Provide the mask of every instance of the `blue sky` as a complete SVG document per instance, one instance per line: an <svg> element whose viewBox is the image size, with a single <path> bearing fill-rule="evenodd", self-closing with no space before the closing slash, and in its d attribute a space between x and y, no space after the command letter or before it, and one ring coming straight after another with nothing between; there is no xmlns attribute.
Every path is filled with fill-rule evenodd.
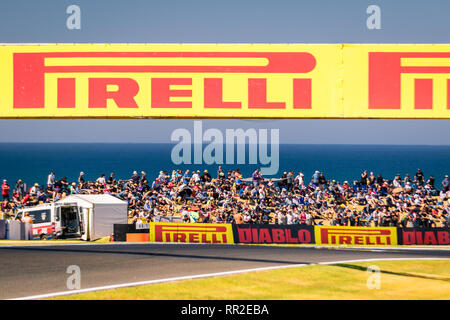
<svg viewBox="0 0 450 320"><path fill-rule="evenodd" d="M0 2L0 43L450 43L450 0L415 1L399 0L376 1L356 0L281 0L277 1L257 0L168 0L164 1L142 0L84 0L80 1L56 0L5 0ZM252 120L204 120L204 127L227 128L280 128L280 143L433 144L450 145L448 137L449 120L278 120L274 121ZM0 120L0 142L169 142L171 132L177 128L193 128L193 120ZM66 26L66 9L71 3L81 7L81 30L69 30ZM370 30L366 28L367 8L371 3L381 7L381 30Z"/></svg>

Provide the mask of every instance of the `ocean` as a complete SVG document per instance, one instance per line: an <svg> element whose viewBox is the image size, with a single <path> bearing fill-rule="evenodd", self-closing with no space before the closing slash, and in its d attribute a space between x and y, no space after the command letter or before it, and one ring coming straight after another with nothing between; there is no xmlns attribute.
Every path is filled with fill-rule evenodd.
<svg viewBox="0 0 450 320"><path fill-rule="evenodd" d="M18 179L22 179L28 187L35 183L45 184L49 173L53 171L58 179L65 176L70 181L76 181L80 172L85 172L85 177L89 180L96 180L102 172L108 177L112 171L118 179L129 179L134 171L145 171L150 179L154 179L162 169L170 173L173 169L208 170L214 178L219 165L177 165L172 162L171 152L175 144L111 144L83 143L77 144L55 143L0 143L0 179L7 179L12 188ZM273 178L279 177L285 171L303 172L307 181L316 170L322 171L327 179L341 181L347 180L351 182L359 178L363 170L373 171L376 175L380 173L384 178L393 179L396 174L404 175L408 172L412 177L419 167L428 179L431 174L435 177L438 188L445 174L450 174L450 146L404 146L382 145L279 145L279 172ZM254 169L262 166L248 164L230 165L222 165L224 170L239 168L245 177L250 177Z"/></svg>

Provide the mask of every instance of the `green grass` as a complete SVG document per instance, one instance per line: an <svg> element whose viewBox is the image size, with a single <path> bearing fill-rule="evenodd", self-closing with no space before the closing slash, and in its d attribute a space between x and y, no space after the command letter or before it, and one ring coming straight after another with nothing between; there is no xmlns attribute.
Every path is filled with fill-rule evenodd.
<svg viewBox="0 0 450 320"><path fill-rule="evenodd" d="M282 300L286 299L297 300L315 299L322 300L334 299L359 300L380 300L417 299L421 300L450 299L450 260L410 260L406 261L378 261L332 265L315 265L303 267L254 272L245 274L189 280L109 290L59 297L54 299L79 300L113 300L117 299L128 300L176 300ZM381 289L369 289L367 285L369 274L366 267L377 265L381 270L379 275Z"/></svg>

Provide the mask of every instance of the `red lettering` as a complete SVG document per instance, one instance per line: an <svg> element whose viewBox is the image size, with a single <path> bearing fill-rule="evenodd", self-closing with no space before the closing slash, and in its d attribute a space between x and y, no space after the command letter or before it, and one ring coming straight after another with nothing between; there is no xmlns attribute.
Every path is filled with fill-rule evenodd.
<svg viewBox="0 0 450 320"><path fill-rule="evenodd" d="M201 243L211 243L211 241L207 239L207 234L203 233L201 235L201 239L202 239Z"/></svg>
<svg viewBox="0 0 450 320"><path fill-rule="evenodd" d="M238 231L238 236L239 242L244 243L251 243L252 241L251 233L251 229L249 228L243 228L237 227Z"/></svg>
<svg viewBox="0 0 450 320"><path fill-rule="evenodd" d="M421 245L423 244L422 232L420 231L416 231L416 244Z"/></svg>
<svg viewBox="0 0 450 320"><path fill-rule="evenodd" d="M366 244L369 245L375 245L375 243L372 243L370 240L370 236L366 236L365 238L366 240Z"/></svg>
<svg viewBox="0 0 450 320"><path fill-rule="evenodd" d="M57 86L58 90L57 95L57 107L60 108L75 108L75 78L60 78L59 77Z"/></svg>
<svg viewBox="0 0 450 320"><path fill-rule="evenodd" d="M213 233L212 236L212 243L221 243L220 240L217 239L217 234Z"/></svg>
<svg viewBox="0 0 450 320"><path fill-rule="evenodd" d="M273 242L276 243L285 243L286 239L285 238L284 231L281 229L275 229L275 228L271 230L272 232Z"/></svg>
<svg viewBox="0 0 450 320"><path fill-rule="evenodd" d="M339 244L352 244L352 237L350 236L341 236L343 235L339 236Z"/></svg>
<svg viewBox="0 0 450 320"><path fill-rule="evenodd" d="M324 244L328 244L328 229L326 228L322 228L320 229L321 243Z"/></svg>
<svg viewBox="0 0 450 320"><path fill-rule="evenodd" d="M138 82L130 78L89 78L89 108L107 108L107 99L113 99L118 108L139 108L134 99L139 91L139 87ZM108 91L107 89L108 85L114 85L118 87L117 91Z"/></svg>
<svg viewBox="0 0 450 320"><path fill-rule="evenodd" d="M291 229L287 229L285 230L286 234L286 242L289 243L298 243L298 238L292 237L291 233Z"/></svg>
<svg viewBox="0 0 450 320"><path fill-rule="evenodd" d="M180 233L175 233L173 234L174 242L186 242L186 234Z"/></svg>
<svg viewBox="0 0 450 320"><path fill-rule="evenodd" d="M260 234L259 239L261 243L272 243L272 240L269 232L268 229L262 228L258 231L260 231Z"/></svg>
<svg viewBox="0 0 450 320"><path fill-rule="evenodd" d="M259 240L258 229L255 228L253 229L252 230L253 243L259 243Z"/></svg>
<svg viewBox="0 0 450 320"><path fill-rule="evenodd" d="M380 236L377 236L376 239L376 244L379 245L384 245L386 244L381 241L382 240Z"/></svg>
<svg viewBox="0 0 450 320"><path fill-rule="evenodd" d="M414 232L402 231L403 240L403 244L406 245L411 245L415 244L415 234Z"/></svg>
<svg viewBox="0 0 450 320"><path fill-rule="evenodd" d="M301 243L310 243L311 241L311 235L309 230L302 229L298 231L298 236L300 244Z"/></svg>
<svg viewBox="0 0 450 320"><path fill-rule="evenodd" d="M437 241L433 231L425 231L424 234L424 244L427 245L436 245L437 243Z"/></svg>
<svg viewBox="0 0 450 320"><path fill-rule="evenodd" d="M363 240L363 236L355 236L355 244L361 245L364 244Z"/></svg>
<svg viewBox="0 0 450 320"><path fill-rule="evenodd" d="M198 243L199 241L199 234L189 233L189 242L192 243Z"/></svg>
<svg viewBox="0 0 450 320"><path fill-rule="evenodd" d="M14 77L14 108L44 108L45 100L44 56L42 54L30 53L13 53L14 67L13 66Z"/></svg>
<svg viewBox="0 0 450 320"><path fill-rule="evenodd" d="M441 245L445 245L450 243L450 236L449 238L450 233L447 231L438 231L437 233L438 243Z"/></svg>
<svg viewBox="0 0 450 320"><path fill-rule="evenodd" d="M267 102L267 79L248 79L248 109L285 109L285 102Z"/></svg>
<svg viewBox="0 0 450 320"><path fill-rule="evenodd" d="M44 108L45 100L45 74L50 73L56 74L61 73L145 73L261 73L308 73L315 69L316 59L312 54L304 52L48 52L44 53L13 53L14 108ZM222 66L209 65L205 66L181 65L172 66L168 65L122 65L56 66L45 66L45 58L59 58L57 57L74 58L86 58L95 57L116 58L119 62L121 58L146 57L158 58L173 57L181 58L186 57L193 57L206 59L211 58L234 58L265 59L267 64L260 66L234 66L230 65ZM169 106L164 103L162 107L166 108L177 107L172 102ZM156 105L160 102L168 102L155 100Z"/></svg>
<svg viewBox="0 0 450 320"><path fill-rule="evenodd" d="M415 79L415 109L432 109L433 107L433 80L431 79Z"/></svg>
<svg viewBox="0 0 450 320"><path fill-rule="evenodd" d="M409 73L416 74L433 74L450 73L450 67L446 66L402 66L401 63L402 58L446 58L450 57L450 52L369 52L369 109L401 109L401 74ZM432 101L432 82L427 79L422 79L427 81L422 81L416 82L416 87L420 92L415 94L417 109L430 108ZM450 103L447 100L447 107ZM446 83L450 86L450 81Z"/></svg>
<svg viewBox="0 0 450 320"><path fill-rule="evenodd" d="M332 235L331 238L331 242L332 244L336 244L336 236ZM328 243L328 242L329 241L325 242Z"/></svg>
<svg viewBox="0 0 450 320"><path fill-rule="evenodd" d="M192 97L192 90L171 90L170 87L172 85L192 85L192 78L151 78L151 104L152 108L192 108L192 101L170 101L170 97Z"/></svg>
<svg viewBox="0 0 450 320"><path fill-rule="evenodd" d="M293 105L294 109L311 109L312 103L312 79L293 79Z"/></svg>
<svg viewBox="0 0 450 320"><path fill-rule="evenodd" d="M241 102L223 102L223 93L222 78L204 78L204 108L225 108L232 109L241 108Z"/></svg>
<svg viewBox="0 0 450 320"><path fill-rule="evenodd" d="M447 79L447 110L448 108L450 111L450 90L448 90L449 87L450 89L450 79Z"/></svg>
<svg viewBox="0 0 450 320"><path fill-rule="evenodd" d="M158 242L162 242L163 238L162 240L163 231L162 233L163 227L164 226L159 225L155 225L155 241ZM170 241L170 237L169 240L167 241Z"/></svg>

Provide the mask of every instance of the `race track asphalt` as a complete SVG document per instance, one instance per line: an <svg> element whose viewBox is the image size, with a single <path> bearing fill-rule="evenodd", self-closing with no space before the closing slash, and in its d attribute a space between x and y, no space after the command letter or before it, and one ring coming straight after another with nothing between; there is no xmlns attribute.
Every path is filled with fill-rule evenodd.
<svg viewBox="0 0 450 320"><path fill-rule="evenodd" d="M450 250L375 250L315 248L271 246L233 245L195 245L173 244L154 244L146 243L138 244L127 243L118 244L31 246L0 246L0 299L22 298L37 295L57 292L68 291L67 281L71 274L67 272L69 266L74 265L79 266L81 273L81 289L103 286L177 277L264 267L364 259L409 258L450 258Z"/></svg>

